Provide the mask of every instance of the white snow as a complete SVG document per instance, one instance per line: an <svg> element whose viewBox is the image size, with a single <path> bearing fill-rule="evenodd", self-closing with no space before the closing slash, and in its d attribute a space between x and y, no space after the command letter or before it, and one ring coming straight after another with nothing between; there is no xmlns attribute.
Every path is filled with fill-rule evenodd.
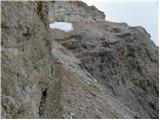
<svg viewBox="0 0 160 120"><path fill-rule="evenodd" d="M73 29L72 23L66 22L55 22L53 23L52 23L49 25L51 29L58 29L62 30L66 32L72 31Z"/></svg>

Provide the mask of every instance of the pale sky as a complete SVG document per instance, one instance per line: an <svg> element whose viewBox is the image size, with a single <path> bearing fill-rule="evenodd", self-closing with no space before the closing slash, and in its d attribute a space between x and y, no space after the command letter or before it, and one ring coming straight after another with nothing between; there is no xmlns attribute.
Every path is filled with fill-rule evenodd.
<svg viewBox="0 0 160 120"><path fill-rule="evenodd" d="M133 26L140 26L144 27L151 36L151 38L157 46L158 44L158 0L81 0L84 2L88 4L89 6L92 5L96 6L98 9L104 12L106 16L106 20L108 20L114 22L126 22L128 25Z"/></svg>
<svg viewBox="0 0 160 120"><path fill-rule="evenodd" d="M64 22L56 22L52 23L49 25L51 29L58 29L62 30L66 32L72 31L73 30L73 26L72 23Z"/></svg>

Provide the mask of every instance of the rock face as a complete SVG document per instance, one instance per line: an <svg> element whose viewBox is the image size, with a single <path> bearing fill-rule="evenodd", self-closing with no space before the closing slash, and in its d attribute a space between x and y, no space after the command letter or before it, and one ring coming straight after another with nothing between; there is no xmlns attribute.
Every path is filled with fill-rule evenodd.
<svg viewBox="0 0 160 120"><path fill-rule="evenodd" d="M54 39L60 43L65 47L74 53L75 56L81 60L81 65L85 69L102 85L113 95L124 104L136 113L135 118L158 118L158 109L159 85L158 87L159 80L158 73L159 75L158 64L158 47L150 40L150 36L145 30L145 29L139 26L137 27L131 27L124 23L115 23L107 21L94 21L80 20L76 22L71 20L72 17L64 20L65 21L73 23L74 30L68 33L58 30L51 31L54 36ZM63 11L67 11L64 4L63 10L56 10L62 12L60 15L55 17L61 17L61 14L65 14ZM58 3L62 5L62 3Z"/></svg>
<svg viewBox="0 0 160 120"><path fill-rule="evenodd" d="M56 30L52 31L55 36L55 40L60 43L68 49L69 49L81 60L83 68L87 70L90 74L114 96L133 111L136 113L135 118L158 118L158 94L159 96L158 87L158 49L153 43L150 39L150 37L143 28L139 27L129 27L128 25L121 23L112 23L107 21L105 22L94 23L82 22L78 23L74 23L74 31L65 34L62 32L59 36L57 35L58 31Z"/></svg>
<svg viewBox="0 0 160 120"><path fill-rule="evenodd" d="M77 58L75 56L72 52L70 52L65 48L61 45L53 41L52 50L52 55L54 59L54 66L56 70L53 74L54 78L54 87L49 87L48 93L49 95L46 105L44 114L43 118L69 118L67 119L73 118L77 119L78 118L133 118L136 114L126 106L123 104L108 92L102 85L100 85L96 79L90 75L90 73L86 71L87 70L82 67L82 65L81 61ZM51 112L51 117L46 115ZM53 90L54 94L50 94Z"/></svg>
<svg viewBox="0 0 160 120"><path fill-rule="evenodd" d="M49 12L49 19L50 23L51 23L55 21L60 22L58 21L62 22L66 21L69 22L73 22L86 21L91 22L104 21L105 19L105 14L97 9L95 6L90 6L89 8L86 3L79 1L53 1L51 5L50 3Z"/></svg>
<svg viewBox="0 0 160 120"><path fill-rule="evenodd" d="M83 2L62 2L57 1L51 2L6 2L2 1L2 24L1 22L2 29L2 67L2 79L1 112L2 118L82 118L158 118L158 114L159 110L158 105L159 96L158 75L159 74L158 67L158 47L154 45L145 29L141 27L131 27L124 23L116 23L105 21L105 14L94 7L89 7ZM73 31L69 32L65 32L60 30L49 30L49 22L53 22L55 21L64 21L73 23Z"/></svg>
<svg viewBox="0 0 160 120"><path fill-rule="evenodd" d="M2 70L1 72L2 78L1 87L2 85L1 91L2 89L1 97L2 107L2 118L39 118L41 109L40 107L43 101L43 92L45 92L49 83L52 83L53 79L51 72L52 68L51 63L52 65L50 50L49 46L50 42L49 36L48 17L48 4L41 2L9 2L1 1L2 9L2 23L1 21L2 32L1 36L2 40L1 42L2 48L2 62L1 66Z"/></svg>

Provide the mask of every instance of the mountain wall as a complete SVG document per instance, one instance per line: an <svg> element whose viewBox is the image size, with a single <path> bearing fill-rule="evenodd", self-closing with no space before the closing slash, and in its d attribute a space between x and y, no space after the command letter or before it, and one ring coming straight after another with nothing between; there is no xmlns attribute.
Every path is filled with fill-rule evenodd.
<svg viewBox="0 0 160 120"><path fill-rule="evenodd" d="M69 118L67 119L75 118L125 118L159 118L159 112L158 104L159 98L159 78L158 47L152 42L148 33L141 26L133 27L129 26L125 23L117 23L105 21L105 14L94 7L87 6L85 3L78 1L72 1L30 2L18 2L4 1L0 3L2 7L1 12L1 39L1 64L1 118ZM73 31L69 32L65 32L57 29L49 29L49 24L56 21L61 22L71 22L73 25Z"/></svg>
<svg viewBox="0 0 160 120"><path fill-rule="evenodd" d="M2 37L1 44L1 49L2 49L1 53L2 57L1 62L1 104L2 102L1 109L1 118L38 118L41 114L41 105L43 101L44 94L47 88L48 84L53 82L52 71L51 51L49 45L50 47L51 40L49 36L48 17L48 3L42 2L18 2L5 1L1 2L1 12L1 39Z"/></svg>
<svg viewBox="0 0 160 120"><path fill-rule="evenodd" d="M75 9L67 7L65 6L75 6L78 4L75 2L55 2L53 10L61 14L55 14L56 18L63 16L65 18L59 21L63 22L64 21L73 23L73 31L66 33L62 31L58 30L52 30L51 32L54 36L55 40L60 43L69 50L74 53L75 56L80 59L82 67L86 70L97 80L99 84L103 85L108 91L124 104L127 106L137 114L134 118L157 118L158 114L159 86L158 87L159 79L159 70L158 47L151 41L150 36L142 26L133 27L129 26L125 23L117 23L106 21L98 16L103 16L104 13L100 12L96 9L90 14L90 10L93 8L88 6L89 10L85 6L81 6L81 9L85 9L85 12L93 20L95 15L98 19L89 21L89 19L83 17L83 14L78 15L84 19L77 20L72 18L72 13L74 16ZM66 15L66 11L70 11L71 15L69 16ZM100 13L98 14L93 14L94 13Z"/></svg>
<svg viewBox="0 0 160 120"><path fill-rule="evenodd" d="M73 52L75 56L81 60L81 66L86 70L97 80L99 84L103 85L113 96L127 106L136 113L137 113L136 117L139 118L156 118L158 115L158 98L159 94L158 87L158 49L150 39L149 35L146 32L142 27L131 27L125 24L108 22L109 21L94 23L88 23L82 22L78 23L74 23L74 29L72 32L64 34L57 30L52 31L55 36L55 40L60 43L72 52Z"/></svg>

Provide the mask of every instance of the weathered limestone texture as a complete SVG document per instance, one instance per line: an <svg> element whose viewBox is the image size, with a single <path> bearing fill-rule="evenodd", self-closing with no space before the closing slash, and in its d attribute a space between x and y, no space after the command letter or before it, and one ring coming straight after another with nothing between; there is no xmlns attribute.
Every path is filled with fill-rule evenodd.
<svg viewBox="0 0 160 120"><path fill-rule="evenodd" d="M2 40L1 41L2 56L1 71L2 78L1 79L1 94L2 108L1 112L2 118L39 118L41 114L41 107L43 96L43 92L46 91L48 84L53 81L51 70L52 68L51 63L51 57L49 45L51 41L49 40L48 13L48 6L46 2L19 2L3 1L1 3L2 7L1 11L2 19L1 25L2 29L1 36Z"/></svg>
<svg viewBox="0 0 160 120"><path fill-rule="evenodd" d="M50 23L54 22L55 21L59 21L63 22L65 21L72 22L87 21L91 22L89 21L95 22L100 21L104 21L105 19L105 14L101 11L100 11L94 6L87 6L87 4L83 2L79 1L53 1L51 5L50 3L49 10L49 19Z"/></svg>
<svg viewBox="0 0 160 120"><path fill-rule="evenodd" d="M151 41L150 36L145 30L145 29L139 26L135 27L131 27L124 23L116 23L103 20L101 21L87 21L89 18L85 18L77 20L76 21L72 20L72 15L74 15L74 9L70 9L66 7L68 5L64 2L56 2L55 6L56 10L61 13L54 15L58 18L65 17L59 21L73 22L73 31L67 33L63 31L59 30L51 30L53 36L56 41L60 43L66 48L72 52L77 58L79 58L84 69L88 71L88 73L97 80L99 84L103 85L115 98L121 101L124 105L128 106L130 110L134 111L136 114L133 118L158 118L159 114L159 109L158 105L159 97L159 62L158 64L159 58L158 47ZM70 16L65 15L68 10L72 11ZM76 2L74 2L73 6L75 6ZM86 10L86 14L90 12ZM69 3L67 4L73 5Z"/></svg>
<svg viewBox="0 0 160 120"><path fill-rule="evenodd" d="M74 30L71 32L65 33L59 30L52 30L52 35L55 35L54 39L65 47L73 53L76 57L80 59L82 68L86 70L93 77L97 80L99 84L103 85L107 90L111 94L123 104L127 106L136 113L135 118L157 118L158 114L159 86L158 87L159 80L158 73L159 75L158 64L158 48L150 39L150 37L142 27L131 27L125 24L117 23L113 23L106 21L105 22L91 23L86 22L82 22L74 23Z"/></svg>
<svg viewBox="0 0 160 120"><path fill-rule="evenodd" d="M131 27L124 23L117 23L105 21L105 14L94 7L88 7L85 3L78 1L56 1L48 2L28 1L18 2L4 1L0 3L2 7L1 12L1 39L1 63L1 118L47 118L51 119L56 118L77 118L81 119L88 118L105 118L122 118L126 119L137 118L159 118L159 109L158 105L159 97L159 66L158 59L159 55L157 46L151 41L150 36L141 26ZM73 25L73 31L67 32L58 29L50 30L48 24L56 21L63 22L71 22Z"/></svg>

